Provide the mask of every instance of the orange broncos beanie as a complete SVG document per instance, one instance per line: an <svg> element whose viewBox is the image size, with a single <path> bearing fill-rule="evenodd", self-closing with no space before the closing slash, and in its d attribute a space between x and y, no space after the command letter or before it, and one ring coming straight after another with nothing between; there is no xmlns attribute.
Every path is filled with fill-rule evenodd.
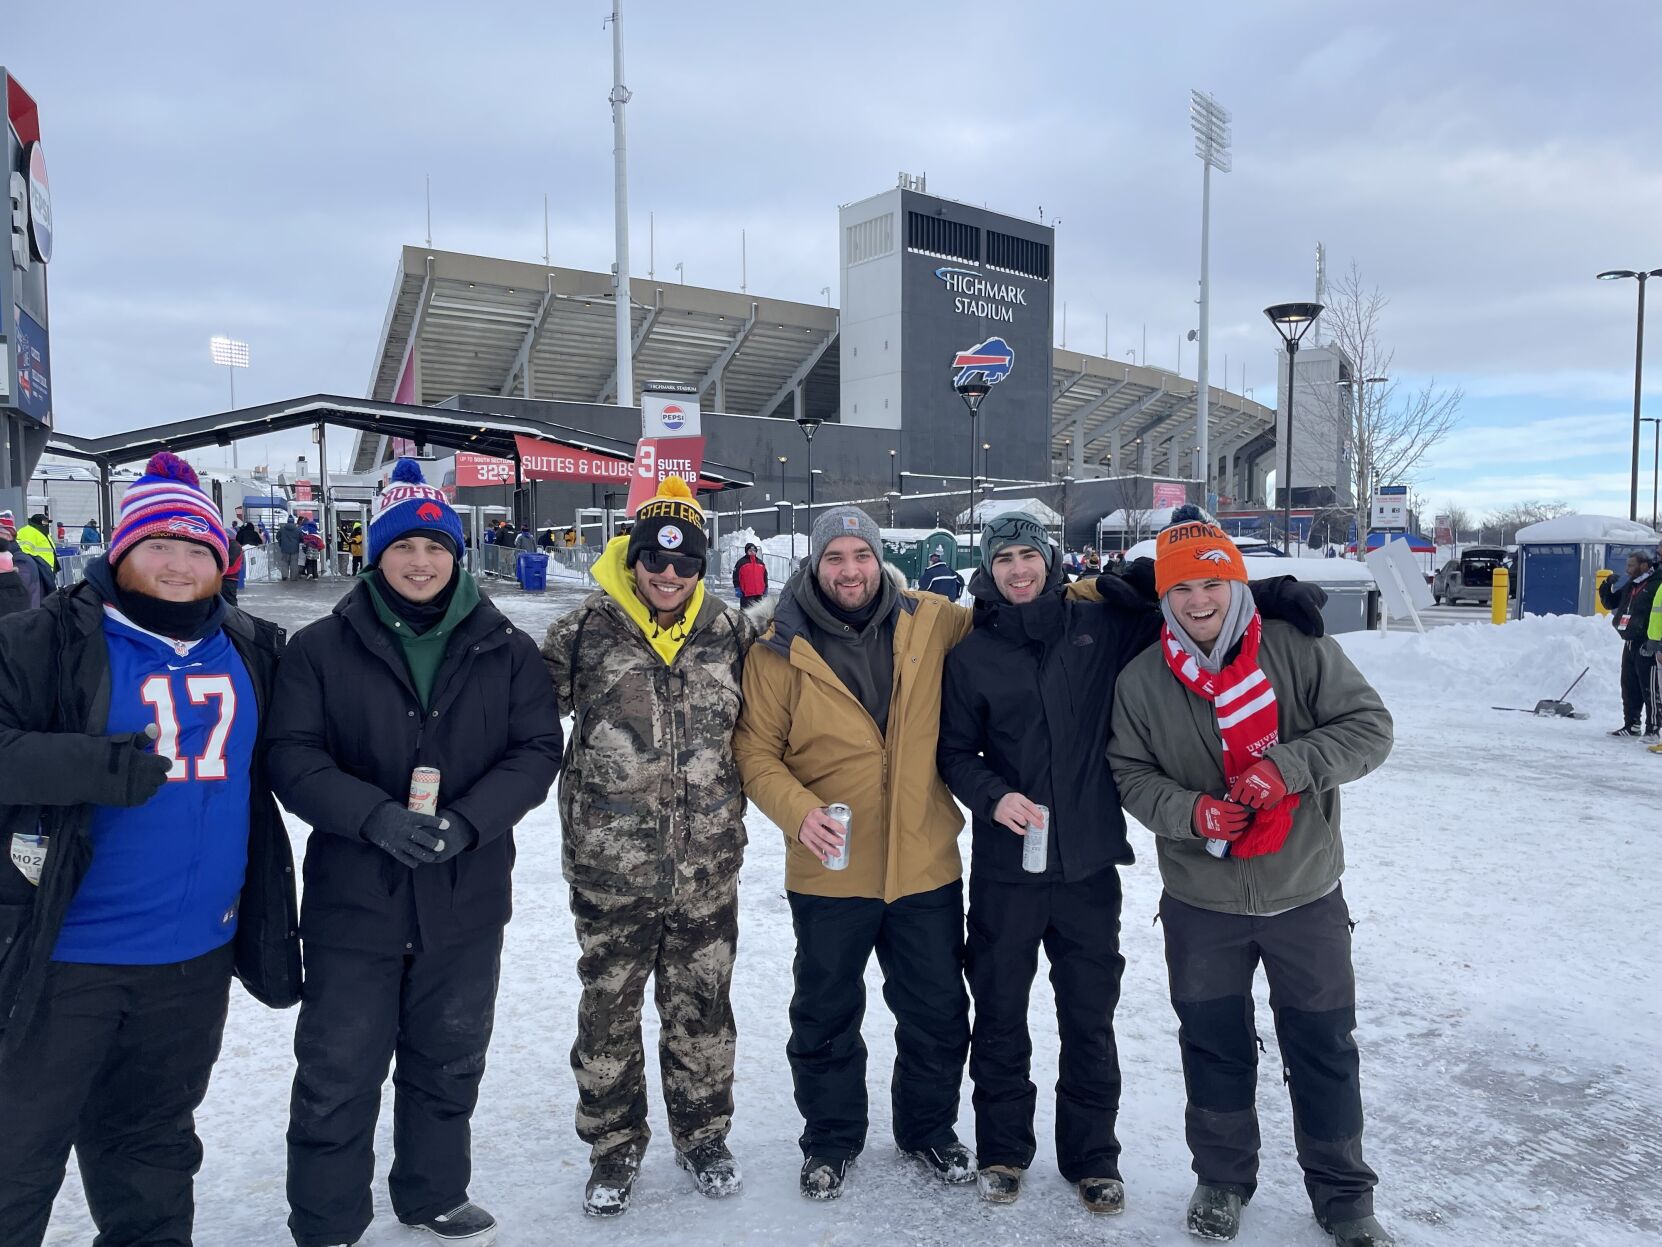
<svg viewBox="0 0 1662 1247"><path fill-rule="evenodd" d="M1213 579L1247 582L1249 578L1243 557L1231 539L1215 524L1198 521L1175 523L1157 535L1155 566L1157 593L1163 598L1173 586L1188 580Z"/></svg>

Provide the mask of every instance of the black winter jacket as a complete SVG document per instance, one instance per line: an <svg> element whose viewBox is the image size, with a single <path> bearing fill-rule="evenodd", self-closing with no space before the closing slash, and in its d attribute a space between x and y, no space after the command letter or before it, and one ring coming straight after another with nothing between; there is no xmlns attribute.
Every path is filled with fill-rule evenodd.
<svg viewBox="0 0 1662 1247"><path fill-rule="evenodd" d="M1615 577L1610 578L1598 587L1603 606L1612 613L1612 624L1625 642L1644 642L1655 596L1662 585L1662 576L1653 569L1640 580L1625 581L1617 588L1613 588Z"/></svg>
<svg viewBox="0 0 1662 1247"><path fill-rule="evenodd" d="M398 643L376 614L367 584L357 583L329 615L295 634L279 671L270 738L272 786L286 807L312 826L305 856L302 937L309 942L374 952L428 951L494 931L510 919L514 824L544 801L559 769L563 741L559 708L535 642L483 599L452 634L424 713ZM439 809L454 809L478 831L478 843L447 862L408 869L359 835L370 813L385 801L406 803L412 770L419 765L440 770Z"/></svg>
<svg viewBox="0 0 1662 1247"><path fill-rule="evenodd" d="M110 745L104 733L111 693L101 597L92 583L84 582L48 598L39 609L0 619L0 844L10 845L13 834L43 832L52 838L38 889L7 862L0 862L0 1057L14 1048L36 1003L63 918L91 860L89 789L108 768ZM294 874L289 839L271 791L263 749L257 746L252 777L248 862L234 945L236 974L255 998L272 1007L288 1007L299 1000L301 975ZM228 607L224 626L257 691L261 743L269 739L273 685L284 634L276 625Z"/></svg>
<svg viewBox="0 0 1662 1247"><path fill-rule="evenodd" d="M1158 636L1161 618L1157 603L1113 577L1103 601L1065 598L1065 577L1058 566L1040 599L1020 606L1006 603L984 570L976 570L969 587L975 601L973 632L947 654L938 749L939 768L951 791L972 813L972 870L996 881L1072 882L1133 859L1119 796L1105 759L1115 682L1122 667ZM1043 875L1021 869L1023 839L992 818L998 800L1013 790L1050 809L1049 862Z"/></svg>

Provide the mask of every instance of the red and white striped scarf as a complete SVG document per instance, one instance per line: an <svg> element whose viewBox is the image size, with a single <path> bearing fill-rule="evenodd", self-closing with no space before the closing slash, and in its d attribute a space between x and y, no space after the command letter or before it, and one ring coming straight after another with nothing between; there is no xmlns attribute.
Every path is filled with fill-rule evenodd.
<svg viewBox="0 0 1662 1247"><path fill-rule="evenodd" d="M1215 673L1203 670L1174 635L1169 624L1162 626L1162 651L1169 669L1186 688L1213 704L1222 743L1222 762L1227 786L1280 740L1276 692L1257 662L1262 632L1262 618L1254 611L1234 660ZM1300 799L1290 794L1272 809L1260 810L1245 834L1230 846L1231 856L1247 857L1277 852L1284 844Z"/></svg>

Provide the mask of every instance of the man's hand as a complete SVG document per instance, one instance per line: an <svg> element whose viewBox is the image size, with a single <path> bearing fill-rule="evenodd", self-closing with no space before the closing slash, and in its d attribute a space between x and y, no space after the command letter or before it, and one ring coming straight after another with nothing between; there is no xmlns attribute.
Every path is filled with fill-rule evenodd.
<svg viewBox="0 0 1662 1247"><path fill-rule="evenodd" d="M1255 812L1233 801L1222 800L1203 794L1196 801L1192 816L1192 824L1196 834L1206 838L1232 842L1238 839L1248 829Z"/></svg>
<svg viewBox="0 0 1662 1247"><path fill-rule="evenodd" d="M1042 816L1037 806L1020 793L1011 792L1002 797L997 804L993 813L993 821L1003 825L1019 835L1024 835L1031 824L1041 821Z"/></svg>
<svg viewBox="0 0 1662 1247"><path fill-rule="evenodd" d="M435 816L417 813L389 800L377 807L365 822L360 833L364 840L380 848L405 867L413 868L440 860L446 828L442 820Z"/></svg>
<svg viewBox="0 0 1662 1247"><path fill-rule="evenodd" d="M1227 795L1229 800L1256 810L1265 810L1273 808L1287 795L1286 783L1275 764L1267 759L1260 759L1238 776L1230 788Z"/></svg>
<svg viewBox="0 0 1662 1247"><path fill-rule="evenodd" d="M158 728L153 723L140 733L110 736L109 741L110 753L109 768L117 777L119 796L111 804L125 809L145 805L164 786L173 764L172 758L152 752L152 748L159 734Z"/></svg>
<svg viewBox="0 0 1662 1247"><path fill-rule="evenodd" d="M826 808L814 808L804 818L798 834L799 841L824 862L839 853L844 841L844 829L842 823L831 817Z"/></svg>
<svg viewBox="0 0 1662 1247"><path fill-rule="evenodd" d="M439 814L441 826L440 832L442 847L436 851L435 862L443 862L451 859L475 845L479 838L477 830L464 818L452 810L440 809Z"/></svg>
<svg viewBox="0 0 1662 1247"><path fill-rule="evenodd" d="M1325 634L1325 624L1320 610L1327 600L1327 593L1317 585L1301 583L1289 575L1250 581L1249 586L1259 613L1265 618L1281 620L1290 623L1307 636L1320 637Z"/></svg>

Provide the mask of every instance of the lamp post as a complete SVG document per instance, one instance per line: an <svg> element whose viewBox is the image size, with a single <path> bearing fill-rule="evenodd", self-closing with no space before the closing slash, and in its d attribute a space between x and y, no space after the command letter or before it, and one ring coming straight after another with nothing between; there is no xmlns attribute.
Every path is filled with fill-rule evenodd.
<svg viewBox="0 0 1662 1247"><path fill-rule="evenodd" d="M1641 417L1641 421L1656 426L1653 430L1653 491L1652 524L1653 529L1658 526L1658 478L1659 468L1662 468L1662 417Z"/></svg>
<svg viewBox="0 0 1662 1247"><path fill-rule="evenodd" d="M813 523L813 510L815 499L814 478L814 470L812 466L812 442L815 434L823 422L822 418L803 416L796 420L805 437L807 448L808 503L807 525L811 531Z"/></svg>
<svg viewBox="0 0 1662 1247"><path fill-rule="evenodd" d="M1291 522L1293 462L1294 378L1297 353L1300 341L1324 309L1322 304L1311 302L1298 302L1273 305L1264 309L1264 313L1283 339L1288 356L1287 415L1284 455L1286 479L1283 483L1283 539L1291 554L1292 536Z"/></svg>
<svg viewBox="0 0 1662 1247"><path fill-rule="evenodd" d="M787 505L786 496L785 471L789 456L779 455L778 458L780 476L779 499L778 505L782 506ZM780 515L775 535L783 535L783 517Z"/></svg>
<svg viewBox="0 0 1662 1247"><path fill-rule="evenodd" d="M1210 177L1213 168L1224 174L1232 170L1230 114L1207 93L1191 90L1190 120L1195 139L1195 154L1203 161L1203 191L1199 296L1197 395L1196 412L1197 432L1196 445L1203 499L1209 499L1212 467L1209 438L1209 229Z"/></svg>
<svg viewBox="0 0 1662 1247"><path fill-rule="evenodd" d="M1630 520L1637 520L1637 510L1643 353L1646 281L1653 276L1662 276L1662 269L1647 271L1609 270L1596 274L1599 280L1635 279L1638 284L1634 406L1630 484Z"/></svg>
<svg viewBox="0 0 1662 1247"><path fill-rule="evenodd" d="M978 414L980 406L992 387L983 373L973 373L966 369L962 380L956 382L954 388L971 413L971 435L969 449L968 514L966 531L972 532L975 521L975 475L976 444L979 439L978 428Z"/></svg>
<svg viewBox="0 0 1662 1247"><path fill-rule="evenodd" d="M897 449L890 449L888 453L891 460L891 492L898 492L899 488L898 474Z"/></svg>

